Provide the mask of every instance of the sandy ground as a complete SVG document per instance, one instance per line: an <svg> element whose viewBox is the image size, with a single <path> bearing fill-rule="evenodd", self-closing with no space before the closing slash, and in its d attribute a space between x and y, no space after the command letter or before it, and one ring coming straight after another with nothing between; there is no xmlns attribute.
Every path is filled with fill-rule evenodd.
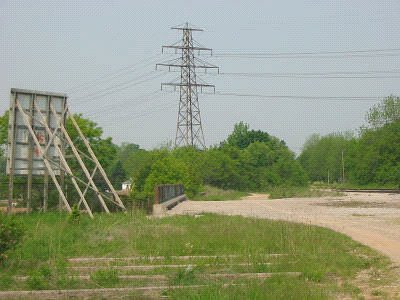
<svg viewBox="0 0 400 300"><path fill-rule="evenodd" d="M167 213L171 215L180 214L190 214L213 213L232 215L240 215L261 218L276 219L320 225L346 234L356 240L373 248L390 257L395 264L400 265L400 194L352 193L348 193L344 196L338 197L312 198L298 198L267 200L267 195L254 194L242 200L230 201L185 201Z"/></svg>

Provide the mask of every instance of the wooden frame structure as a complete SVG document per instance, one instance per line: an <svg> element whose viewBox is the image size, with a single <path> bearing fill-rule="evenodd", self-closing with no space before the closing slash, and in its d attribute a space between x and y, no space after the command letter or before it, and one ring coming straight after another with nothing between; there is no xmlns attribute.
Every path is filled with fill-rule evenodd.
<svg viewBox="0 0 400 300"><path fill-rule="evenodd" d="M27 203L28 211L31 207L32 187L32 175L44 175L44 183L43 211L47 210L49 175L58 192L60 200L60 208L65 208L68 212L72 211L71 205L66 196L64 189L64 176L67 175L71 180L73 186L79 196L78 208L82 206L93 219L93 214L86 198L89 190L93 191L105 212L110 213L106 201L115 204L118 209L127 210L119 197L92 149L88 141L79 127L77 122L66 104L67 96L62 94L16 89L11 89L11 96L7 169L9 176L9 189L8 210L11 214L14 191L14 175L24 175L28 176L27 185ZM88 154L78 149L66 129L66 118L69 118ZM84 176L80 176L72 170L65 153L66 147L70 148ZM105 183L109 192L102 191L96 184L94 180L95 175L99 176ZM18 137L22 134L26 135L26 144L18 142ZM90 171L83 157L94 165L94 169ZM28 167L16 169L16 164L24 164ZM23 153L22 158L16 156L17 152ZM25 96L25 104L20 102ZM58 105L57 109L54 104Z"/></svg>

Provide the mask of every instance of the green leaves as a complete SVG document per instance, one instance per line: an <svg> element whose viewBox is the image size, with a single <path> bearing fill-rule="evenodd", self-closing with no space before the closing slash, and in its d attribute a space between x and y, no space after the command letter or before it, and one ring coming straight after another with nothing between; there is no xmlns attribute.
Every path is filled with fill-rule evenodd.
<svg viewBox="0 0 400 300"><path fill-rule="evenodd" d="M373 106L369 111L366 118L368 123L372 128L376 129L388 124L393 123L400 120L400 97L396 97L392 95L391 96L384 98L381 103Z"/></svg>
<svg viewBox="0 0 400 300"><path fill-rule="evenodd" d="M342 150L344 155L344 162L346 177L346 181L358 185L385 186L393 187L400 185L400 97L389 96L380 103L372 107L367 114L367 120L370 127L361 129L360 136L356 137L348 134L332 134L322 137L318 135L311 136L305 144L299 160L311 179L315 181L327 181L329 171L330 182L340 182L342 169Z"/></svg>
<svg viewBox="0 0 400 300"><path fill-rule="evenodd" d="M15 248L21 241L24 234L24 230L21 224L17 222L13 217L4 216L0 211L0 263L7 258L7 253Z"/></svg>
<svg viewBox="0 0 400 300"><path fill-rule="evenodd" d="M192 172L190 172L189 165L182 160L180 160L172 156L168 156L155 162L151 168L150 172L145 182L144 190L147 194L152 195L155 186L161 184L183 184L185 188L185 193L190 197L194 196L199 190L200 186L200 182L197 181Z"/></svg>

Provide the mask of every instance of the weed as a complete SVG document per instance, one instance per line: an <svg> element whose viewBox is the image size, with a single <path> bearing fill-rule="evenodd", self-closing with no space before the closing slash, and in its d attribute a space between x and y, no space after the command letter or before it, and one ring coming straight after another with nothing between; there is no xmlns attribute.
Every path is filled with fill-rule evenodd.
<svg viewBox="0 0 400 300"><path fill-rule="evenodd" d="M380 290L373 290L371 293L373 296L380 297L386 296L386 293Z"/></svg>
<svg viewBox="0 0 400 300"><path fill-rule="evenodd" d="M233 200L238 200L248 195L248 193L234 190L225 190L210 186L205 186L203 192L199 194L194 196L191 200L208 201L214 201Z"/></svg>
<svg viewBox="0 0 400 300"><path fill-rule="evenodd" d="M193 284L196 278L195 274L195 270L193 266L189 265L187 268L179 270L176 274L172 277L171 282L172 285L186 285Z"/></svg>
<svg viewBox="0 0 400 300"><path fill-rule="evenodd" d="M102 287L108 287L115 286L119 281L118 271L114 269L106 269L104 270L99 270L95 272L90 275L91 280L95 282L98 285Z"/></svg>
<svg viewBox="0 0 400 300"><path fill-rule="evenodd" d="M162 268L148 272L154 274L165 274L171 284L187 285L207 283L209 287L197 290L181 291L172 289L165 292L170 298L247 299L263 299L263 295L271 295L270 299L277 298L292 298L295 294L298 298L319 299L338 294L343 295L354 294L350 290L328 280L330 274L334 274L342 282L350 282L359 272L368 268L376 270L377 277L382 278L389 261L372 250L352 240L348 237L325 228L272 220L205 214L200 219L189 216L177 216L159 219L146 218L145 214L99 214L92 220L83 216L78 224L73 224L67 220L65 214L48 213L16 216L17 221L23 222L29 236L20 247L11 253L6 266L0 267L1 279L12 278L16 275L31 275L25 285L18 288L31 289L90 287L113 287L122 285L116 269L108 269L94 272L91 276L91 282L82 283L73 278L65 261L67 257L91 257L164 256L168 258L162 263L178 264L183 262L177 260L176 256L185 255L210 255L218 258L192 259L184 262L194 267L181 270ZM205 281L208 273L238 273L261 272L302 272L302 276L296 277L284 276L262 280L222 279ZM9 289L9 284L1 282L0 289ZM267 254L285 254L274 258ZM383 280L376 280L376 289ZM137 270L130 275L143 274ZM146 260L139 263L158 263ZM227 286L232 282L239 286Z"/></svg>
<svg viewBox="0 0 400 300"><path fill-rule="evenodd" d="M74 204L70 213L68 216L68 220L72 223L75 224L79 224L80 222L81 216L81 212L80 214L79 208L77 204Z"/></svg>

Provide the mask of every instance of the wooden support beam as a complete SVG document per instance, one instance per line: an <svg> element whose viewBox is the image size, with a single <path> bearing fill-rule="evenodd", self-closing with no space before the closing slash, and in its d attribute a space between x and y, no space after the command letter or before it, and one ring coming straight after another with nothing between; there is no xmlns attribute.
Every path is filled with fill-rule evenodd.
<svg viewBox="0 0 400 300"><path fill-rule="evenodd" d="M79 154L78 151L75 146L70 137L63 124L61 124L60 128L73 152L81 167L93 190L95 191L98 198L106 213L110 213L110 212L101 194L96 185L91 177L87 168ZM59 118L53 106L51 106L51 110L55 118L58 120Z"/></svg>
<svg viewBox="0 0 400 300"><path fill-rule="evenodd" d="M27 114L26 114L18 100L16 100L16 104L18 109L23 117L24 122L30 134L33 139L33 141L37 148L38 148L39 154L43 160L44 163L58 191L62 198L64 204L68 211L69 212L71 212L71 208L59 184L55 174L47 158L43 155L43 151L34 131L33 130L30 126L29 118Z"/></svg>
<svg viewBox="0 0 400 300"><path fill-rule="evenodd" d="M57 152L62 164L70 176L73 184L80 197L80 203L83 202L86 209L86 210L91 218L93 218L93 214L77 182L73 176L73 173L68 164L62 152L62 150L58 144L54 144L55 149L56 148ZM54 135L56 135L51 132L51 130L48 126L46 121L43 115L40 111L36 105L35 109L41 118L42 120L42 126L43 124L47 133L50 138L50 143L55 140L54 139ZM46 148L47 149L49 149L49 144L48 144ZM58 121L62 123L62 119ZM47 155L47 153L44 154Z"/></svg>
<svg viewBox="0 0 400 300"><path fill-rule="evenodd" d="M12 104L9 116L10 120L9 121L9 125L11 125L11 131L9 135L8 146L8 152L9 150L8 156L9 162L8 160L9 172L9 184L8 188L9 190L7 211L8 215L12 213L12 206L14 194L14 176L15 160L14 162L15 154L15 137L16 133L15 129L16 109L16 102L17 96L15 93L15 97L11 97Z"/></svg>
<svg viewBox="0 0 400 300"><path fill-rule="evenodd" d="M95 163L103 178L107 184L110 190L114 196L114 198L120 208L121 208L125 211L126 209L123 203L116 192L113 186L109 180L108 177L105 172L98 160L90 145L90 144L82 132L72 114L68 111L68 115L72 122L79 135L83 141L86 146L89 153Z"/></svg>

